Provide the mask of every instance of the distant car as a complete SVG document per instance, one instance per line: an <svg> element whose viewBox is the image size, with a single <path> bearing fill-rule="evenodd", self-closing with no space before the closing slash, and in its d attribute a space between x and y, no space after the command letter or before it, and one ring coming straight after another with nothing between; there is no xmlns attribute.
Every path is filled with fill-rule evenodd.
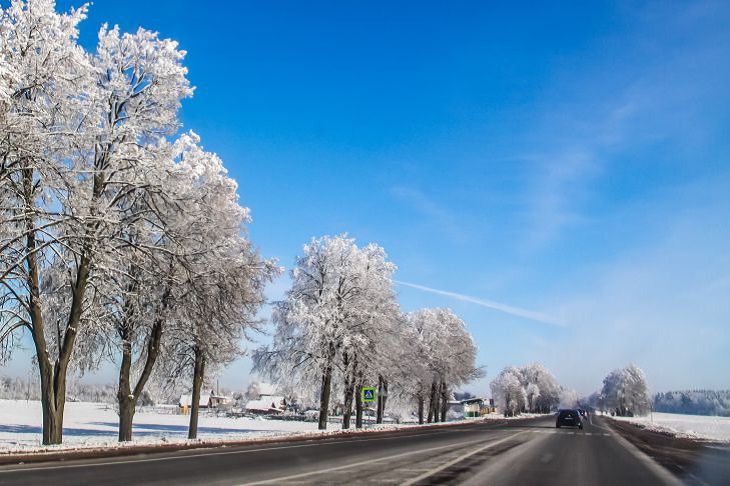
<svg viewBox="0 0 730 486"><path fill-rule="evenodd" d="M560 428L562 426L576 426L580 429L583 429L583 423L581 415L578 410L570 409L564 409L558 411L556 422L556 428Z"/></svg>
<svg viewBox="0 0 730 486"><path fill-rule="evenodd" d="M588 417L588 413L586 410L582 409L577 409L577 410L581 416L582 419L587 419Z"/></svg>

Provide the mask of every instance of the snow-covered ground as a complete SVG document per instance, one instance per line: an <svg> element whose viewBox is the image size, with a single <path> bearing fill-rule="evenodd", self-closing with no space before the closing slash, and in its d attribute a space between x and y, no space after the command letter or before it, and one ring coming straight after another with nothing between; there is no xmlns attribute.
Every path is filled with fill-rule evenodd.
<svg viewBox="0 0 730 486"><path fill-rule="evenodd" d="M645 417L613 417L617 419L636 423L648 429L671 433L678 436L683 437L707 439L725 442L730 442L730 417L724 417L704 416L664 413L653 412L653 417L649 415Z"/></svg>
<svg viewBox="0 0 730 486"><path fill-rule="evenodd" d="M0 452L25 452L63 448L83 448L117 446L118 417L112 405L98 403L67 402L64 419L64 437L62 446L42 446L42 415L40 401L0 400ZM226 441L308 434L337 433L340 429L340 424L330 423L327 431L318 431L316 422L217 417L202 413L199 419L198 436L201 441ZM133 444L186 443L189 416L153 411L138 411L134 416ZM391 429L415 425L411 424L365 425L368 430ZM488 418L502 418L496 415Z"/></svg>
<svg viewBox="0 0 730 486"><path fill-rule="evenodd" d="M117 445L118 416L111 405L95 403L69 402L65 406L64 427L64 447L83 447ZM199 420L198 437L203 440L232 440L306 432L317 432L317 424L310 422L287 421L216 417L202 414ZM0 451L9 451L36 450L40 448L42 436L42 415L40 401L26 401L0 400ZM140 411L135 414L134 420L133 435L135 443L165 443L186 441L189 416L183 415Z"/></svg>

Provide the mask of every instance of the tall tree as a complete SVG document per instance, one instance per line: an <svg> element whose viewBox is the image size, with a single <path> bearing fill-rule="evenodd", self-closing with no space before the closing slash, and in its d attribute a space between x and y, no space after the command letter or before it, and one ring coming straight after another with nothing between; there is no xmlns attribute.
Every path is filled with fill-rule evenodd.
<svg viewBox="0 0 730 486"><path fill-rule="evenodd" d="M643 371L635 365L631 364L625 368L615 370L610 373L604 378L603 383L602 394L606 405L612 409L618 416L637 415L644 415L648 413L650 409L650 402L647 389L646 377Z"/></svg>
<svg viewBox="0 0 730 486"><path fill-rule="evenodd" d="M139 204L160 187L152 177L160 171L159 144L179 127L176 116L182 98L192 93L180 62L184 54L172 41L158 41L155 34L141 30L135 35L119 35L118 29L102 29L97 53L91 57L76 43L78 22L86 16L86 7L59 15L52 0L15 0L2 13L0 25L2 57L13 66L10 103L4 119L2 146L2 223L0 251L3 312L13 315L0 336L5 341L17 330L28 330L33 339L40 375L43 415L43 443L61 443L67 372L73 360L83 367L93 365L94 348L101 345L99 321L104 311L98 304L107 281L116 271L107 264L130 254L119 250L136 242L128 237L138 219L154 219L155 208Z"/></svg>
<svg viewBox="0 0 730 486"><path fill-rule="evenodd" d="M57 14L51 0L15 1L0 14L0 58L12 68L12 74L5 68L4 105L0 146L0 192L2 225L0 229L0 268L2 327L0 337L6 344L18 332L28 331L32 338L40 376L43 418L43 444L61 443L66 377L76 341L85 334L88 323L82 317L94 252L101 247L99 209L102 204L103 181L93 176L95 171L83 155L88 146L87 132L93 126L85 117L88 111L81 94L88 92L91 71L87 56L77 44L77 25L86 15L86 7L64 14Z"/></svg>
<svg viewBox="0 0 730 486"><path fill-rule="evenodd" d="M181 264L187 278L178 286L182 297L174 303L175 319L167 340L165 375L168 379L183 376L191 377L193 398L188 438L197 437L198 399L205 378L243 354L242 342L248 330L260 328L256 315L264 301L263 288L280 270L273 261L263 261L247 237L244 226L250 222L249 209L239 206L236 183L228 177L219 158L202 150L193 143L188 149L182 162L191 168L193 193L189 200L195 202L196 210L183 212L187 222L185 226L188 237L182 239L186 244Z"/></svg>

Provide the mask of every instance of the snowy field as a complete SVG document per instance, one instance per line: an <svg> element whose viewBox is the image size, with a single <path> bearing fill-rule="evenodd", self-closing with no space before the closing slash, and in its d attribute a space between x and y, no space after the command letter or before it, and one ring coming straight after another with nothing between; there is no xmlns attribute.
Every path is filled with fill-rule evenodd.
<svg viewBox="0 0 730 486"><path fill-rule="evenodd" d="M68 402L65 409L64 426L64 447L84 447L117 445L117 436L118 417L112 405L94 403ZM201 415L199 419L198 437L203 440L237 440L297 433L317 432L317 423L307 422L227 418ZM19 451L40 449L42 435L42 417L40 401L26 401L0 400L0 451ZM165 443L186 441L189 416L151 412L137 412L134 418L133 437L135 443Z"/></svg>
<svg viewBox="0 0 730 486"><path fill-rule="evenodd" d="M0 453L23 452L61 448L81 448L118 446L117 437L118 417L112 405L96 403L67 402L65 410L63 444L59 446L42 446L42 418L40 401L0 400ZM329 423L327 431L317 431L317 422L308 422L207 416L203 413L199 416L198 438L203 441L226 441L308 434L335 433L342 427L337 423ZM134 417L133 444L188 443L187 434L189 416L167 413L138 411ZM368 430L391 429L416 425L412 424L365 425ZM501 415L493 414L487 419L500 419Z"/></svg>
<svg viewBox="0 0 730 486"><path fill-rule="evenodd" d="M623 420L639 424L648 429L671 433L678 436L683 437L707 439L725 442L730 442L730 417L722 417L687 415L655 412L653 415L653 422L651 415L644 417L612 417L618 420Z"/></svg>

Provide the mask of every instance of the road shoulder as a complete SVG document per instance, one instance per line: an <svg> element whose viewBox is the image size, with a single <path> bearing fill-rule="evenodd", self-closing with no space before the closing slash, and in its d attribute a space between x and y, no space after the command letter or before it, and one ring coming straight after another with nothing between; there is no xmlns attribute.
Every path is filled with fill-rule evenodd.
<svg viewBox="0 0 730 486"><path fill-rule="evenodd" d="M605 421L618 437L650 459L655 464L660 465L662 469L685 482L700 484L713 483L718 479L730 477L730 447L726 445L705 441L675 436L668 434L645 429L629 422L614 420L607 417Z"/></svg>

